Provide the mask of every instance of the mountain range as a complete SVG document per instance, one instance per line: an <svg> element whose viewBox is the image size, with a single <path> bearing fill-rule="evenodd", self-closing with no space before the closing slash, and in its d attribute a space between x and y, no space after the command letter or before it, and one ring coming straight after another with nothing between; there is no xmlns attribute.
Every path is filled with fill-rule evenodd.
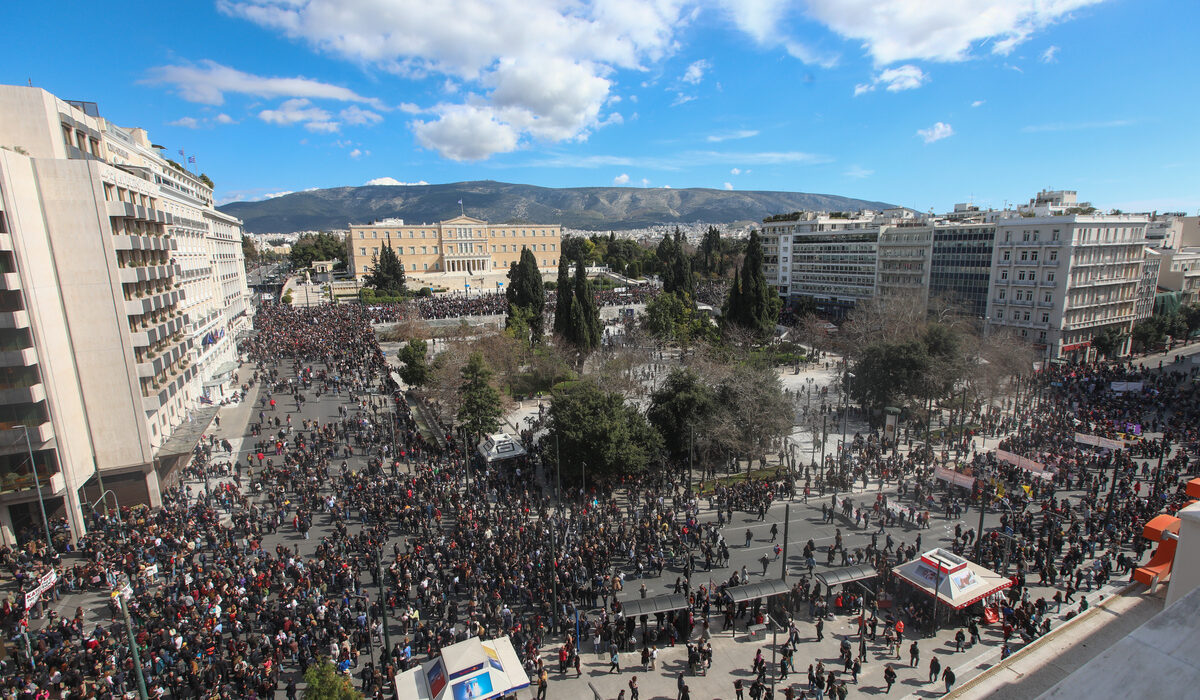
<svg viewBox="0 0 1200 700"><path fill-rule="evenodd" d="M451 218L462 208L467 215L498 224L522 223L559 224L567 228L589 230L625 230L661 224L702 222L720 224L756 222L769 215L802 211L852 211L893 207L886 203L825 194L772 191L736 191L696 188L687 189L608 187L550 188L493 181L475 181L428 185L387 185L329 188L297 192L260 201L238 201L219 206L219 210L243 220L246 233L283 233L314 230L346 229L350 223L368 223L376 219L398 217L409 223L430 223Z"/></svg>

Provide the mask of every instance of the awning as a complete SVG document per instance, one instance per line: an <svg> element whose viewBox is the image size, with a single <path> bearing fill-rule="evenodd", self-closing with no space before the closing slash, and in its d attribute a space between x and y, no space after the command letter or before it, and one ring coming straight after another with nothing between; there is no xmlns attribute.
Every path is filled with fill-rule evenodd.
<svg viewBox="0 0 1200 700"><path fill-rule="evenodd" d="M647 615L654 615L660 613L665 613L687 608L689 604L687 596L682 594L670 594L650 598L621 601L622 611L627 619Z"/></svg>
<svg viewBox="0 0 1200 700"><path fill-rule="evenodd" d="M155 457L161 459L174 455L190 455L199 443L201 437L206 433L213 419L221 407L214 405L207 405L190 411L186 420L174 429L171 435L158 449L155 453Z"/></svg>
<svg viewBox="0 0 1200 700"><path fill-rule="evenodd" d="M729 588L725 592L734 603L768 597L789 592L793 586L781 579L770 579Z"/></svg>
<svg viewBox="0 0 1200 700"><path fill-rule="evenodd" d="M953 609L961 609L1012 585L1012 581L982 566L942 549L935 549L927 552L919 558L894 569L895 575L929 596L933 596Z"/></svg>
<svg viewBox="0 0 1200 700"><path fill-rule="evenodd" d="M871 565L863 564L858 566L847 567L825 572L818 573L814 576L820 583L828 587L836 586L876 577L878 572Z"/></svg>

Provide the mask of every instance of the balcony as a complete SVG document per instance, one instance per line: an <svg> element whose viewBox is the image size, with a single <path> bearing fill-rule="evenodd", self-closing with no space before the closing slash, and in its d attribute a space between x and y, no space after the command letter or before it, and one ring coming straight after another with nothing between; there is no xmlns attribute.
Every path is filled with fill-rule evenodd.
<svg viewBox="0 0 1200 700"><path fill-rule="evenodd" d="M24 310L18 310L16 311L0 312L0 328L9 329L29 328L30 322L28 312Z"/></svg>
<svg viewBox="0 0 1200 700"><path fill-rule="evenodd" d="M19 274L14 272L0 274L0 288L9 291L21 290L21 284Z"/></svg>
<svg viewBox="0 0 1200 700"><path fill-rule="evenodd" d="M165 279L181 273L178 265L160 264L162 265L149 265L125 267L121 268L119 274L122 283L134 283Z"/></svg>
<svg viewBox="0 0 1200 700"><path fill-rule="evenodd" d="M119 250L146 250L150 251L165 250L173 251L178 249L178 243L175 238L166 236L136 235L129 235L119 234L114 236L114 249Z"/></svg>
<svg viewBox="0 0 1200 700"><path fill-rule="evenodd" d="M36 365L38 360L36 348L30 347L24 349L5 351L0 351L0 366L7 367L26 367Z"/></svg>
<svg viewBox="0 0 1200 700"><path fill-rule="evenodd" d="M17 386L6 388L0 388L0 403L5 405L31 403L37 403L45 400L46 396L44 386L40 383L29 386Z"/></svg>
<svg viewBox="0 0 1200 700"><path fill-rule="evenodd" d="M156 394L149 396L143 396L142 398L143 410L148 413L156 411L160 409L162 405L162 401L160 398L161 394Z"/></svg>
<svg viewBox="0 0 1200 700"><path fill-rule="evenodd" d="M0 233L0 251L13 251L13 242L11 234L7 233Z"/></svg>
<svg viewBox="0 0 1200 700"><path fill-rule="evenodd" d="M119 201L106 201L108 216L114 218L130 218L158 224L172 225L174 220L172 215L163 211Z"/></svg>

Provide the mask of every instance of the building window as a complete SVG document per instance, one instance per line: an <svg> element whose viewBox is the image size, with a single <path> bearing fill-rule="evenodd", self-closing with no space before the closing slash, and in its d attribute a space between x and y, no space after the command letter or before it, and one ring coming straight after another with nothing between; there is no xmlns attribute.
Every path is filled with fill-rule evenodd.
<svg viewBox="0 0 1200 700"><path fill-rule="evenodd" d="M1030 312L1027 311L1023 313L1023 317L1022 317L1024 321L1029 321L1031 316L1030 317Z"/></svg>
<svg viewBox="0 0 1200 700"><path fill-rule="evenodd" d="M1011 251L1005 250L1002 255L1002 260L1005 261L1010 261L1011 257Z"/></svg>
<svg viewBox="0 0 1200 700"><path fill-rule="evenodd" d="M1049 260L1052 261L1056 261L1057 259L1057 250L1051 250L1049 254Z"/></svg>
<svg viewBox="0 0 1200 700"><path fill-rule="evenodd" d="M1021 251L1020 261L1026 261L1029 259L1028 256L1028 251Z"/></svg>
<svg viewBox="0 0 1200 700"><path fill-rule="evenodd" d="M1055 273L1051 272L1050 272L1046 274L1046 281L1049 282L1054 282L1055 280Z"/></svg>
<svg viewBox="0 0 1200 700"><path fill-rule="evenodd" d="M364 256L367 254L366 249L366 247L361 247L360 250L360 255Z"/></svg>
<svg viewBox="0 0 1200 700"><path fill-rule="evenodd" d="M1002 270L1000 275L1000 279L1003 280L1007 280L1008 278L1008 271L1006 270Z"/></svg>
<svg viewBox="0 0 1200 700"><path fill-rule="evenodd" d="M1004 318L1004 312L1003 310L999 310L996 312L996 316L997 320L1003 320Z"/></svg>
<svg viewBox="0 0 1200 700"><path fill-rule="evenodd" d="M1044 312L1041 316L1041 322L1044 323L1048 323L1049 321L1049 314Z"/></svg>
<svg viewBox="0 0 1200 700"><path fill-rule="evenodd" d="M1004 289L1000 289L999 292L999 296L998 298L1003 301L1006 297L1006 290Z"/></svg>
<svg viewBox="0 0 1200 700"><path fill-rule="evenodd" d="M1030 260L1033 261L1037 261L1038 259L1038 252L1036 251L1031 251L1030 254Z"/></svg>

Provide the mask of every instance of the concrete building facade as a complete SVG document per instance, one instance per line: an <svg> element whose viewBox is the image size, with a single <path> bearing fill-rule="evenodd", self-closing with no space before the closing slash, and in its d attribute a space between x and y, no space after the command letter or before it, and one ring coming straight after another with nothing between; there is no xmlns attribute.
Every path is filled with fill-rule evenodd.
<svg viewBox="0 0 1200 700"><path fill-rule="evenodd" d="M562 242L562 229L560 225L513 224L496 225L464 215L431 224L405 224L402 219L386 219L367 224L351 224L346 240L348 266L355 277L361 279L368 273L382 247L391 245L409 274L443 273L463 276L505 272L526 248L532 250L540 270L549 271L557 268Z"/></svg>
<svg viewBox="0 0 1200 700"><path fill-rule="evenodd" d="M15 543L34 530L39 534L38 497L27 452L32 452L41 478L41 496L53 521L62 521L73 538L86 531L90 503L114 496L120 504L158 503L161 484L174 478L173 465L159 450L194 407L203 381L189 308L189 290L204 283L185 277L180 243L211 208L211 188L197 189L185 199L162 181L167 161L154 153L141 130L114 130L91 103L69 103L35 87L0 86L0 264L6 286L0 293L0 359L7 382L0 390L0 441L0 542ZM236 318L236 304L226 312L228 336L249 318Z"/></svg>
<svg viewBox="0 0 1200 700"><path fill-rule="evenodd" d="M1114 327L1128 334L1136 317L1138 290L1142 282L1147 217L1134 215L1069 215L1040 217L1014 216L997 221L987 313L989 326L1011 328L1051 359L1062 358L1081 360L1094 357L1091 339L1104 328Z"/></svg>
<svg viewBox="0 0 1200 700"><path fill-rule="evenodd" d="M819 312L833 318L842 318L860 302L873 295L876 282L877 248L881 226L891 221L872 212L832 215L823 213L803 212L796 215L768 218L763 221L764 273L767 283L775 287L782 298L790 302L801 296L812 298Z"/></svg>

